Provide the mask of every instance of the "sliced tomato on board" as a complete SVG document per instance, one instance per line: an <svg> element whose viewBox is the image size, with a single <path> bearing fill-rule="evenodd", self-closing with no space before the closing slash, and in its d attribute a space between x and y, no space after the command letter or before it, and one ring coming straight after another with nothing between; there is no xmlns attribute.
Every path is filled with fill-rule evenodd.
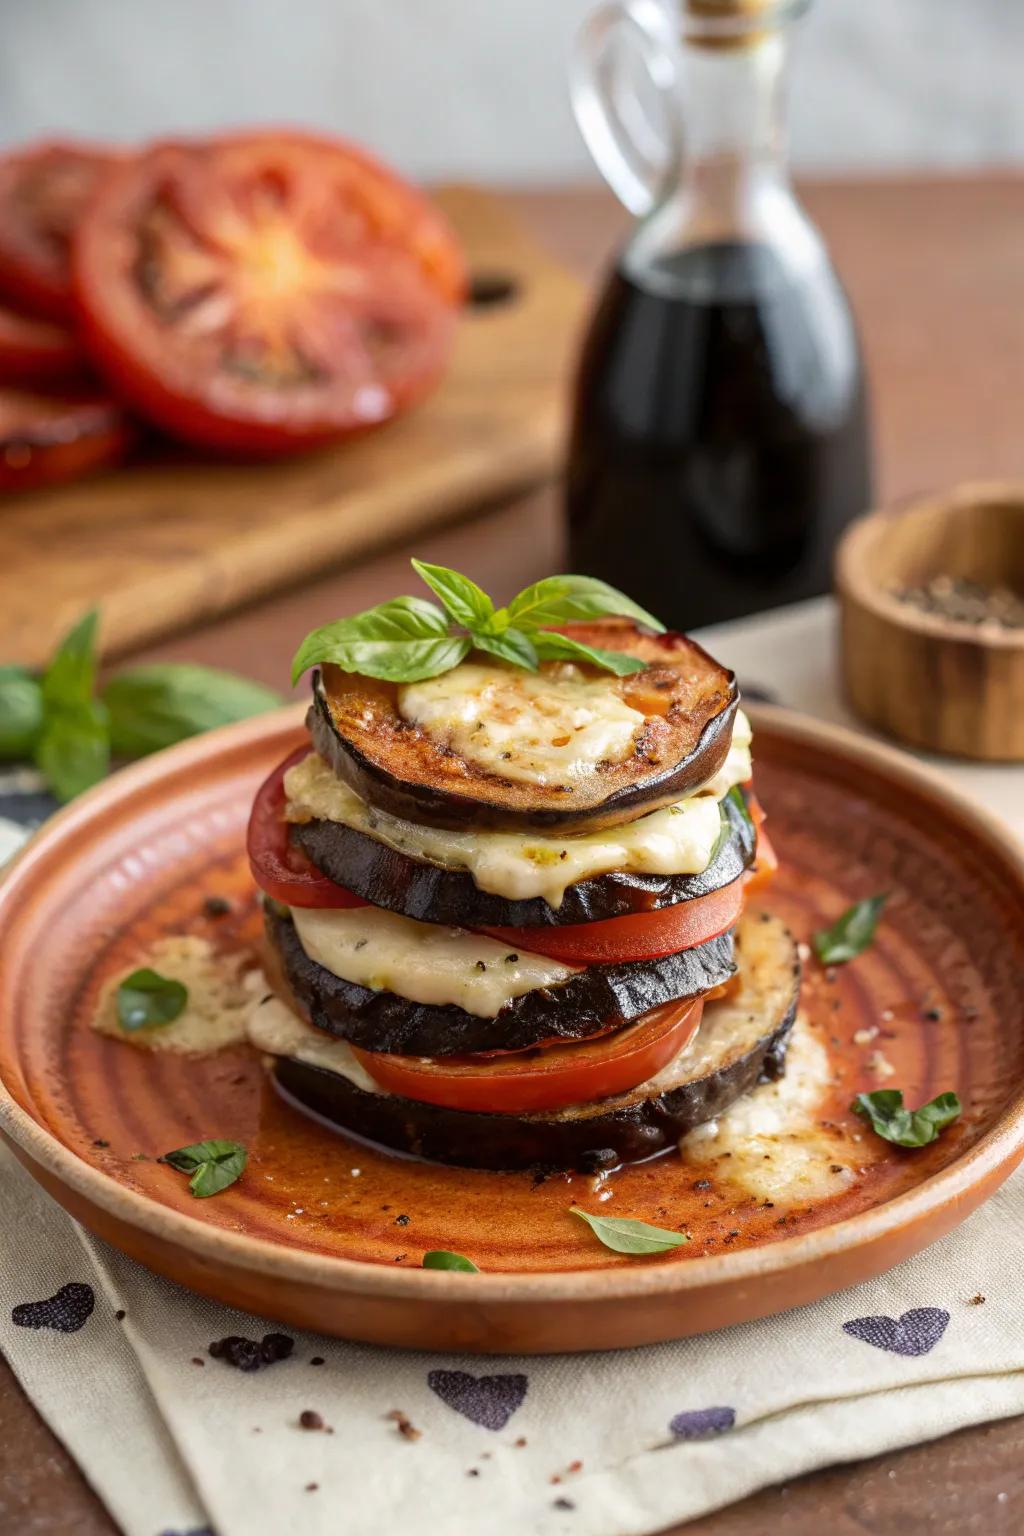
<svg viewBox="0 0 1024 1536"><path fill-rule="evenodd" d="M11 388L0 388L0 493L16 492L73 479L120 461L132 440L131 427L117 403L102 396L61 396L37 394Z"/></svg>
<svg viewBox="0 0 1024 1536"><path fill-rule="evenodd" d="M746 890L742 878L708 895L651 912L577 925L550 926L527 928L489 927L479 930L518 949L571 963L585 965L658 958L700 945L733 926L741 914Z"/></svg>
<svg viewBox="0 0 1024 1536"><path fill-rule="evenodd" d="M104 175L120 157L105 147L46 142L0 157L0 292L19 307L47 318L65 320L72 314L69 245L80 215Z"/></svg>
<svg viewBox="0 0 1024 1536"><path fill-rule="evenodd" d="M652 1077L669 1063L697 1033L704 1002L687 999L654 1010L632 1025L594 1040L496 1056L468 1058L417 1058L370 1052L352 1046L353 1053L381 1088L401 1096L449 1108L490 1113L525 1114L590 1102L625 1092Z"/></svg>
<svg viewBox="0 0 1024 1536"><path fill-rule="evenodd" d="M337 908L342 909L368 905L362 899L322 874L302 851L291 842L285 817L284 777L289 769L309 755L309 746L303 746L290 755L264 781L254 800L247 831L247 851L251 870L256 883L272 898L292 907Z"/></svg>
<svg viewBox="0 0 1024 1536"><path fill-rule="evenodd" d="M314 445L383 422L425 394L441 377L452 346L466 276L460 246L440 214L423 195L370 157L342 141L283 132L156 146L109 176L78 227L72 264L79 319L90 351L121 397L178 438L230 452L276 454Z"/></svg>
<svg viewBox="0 0 1024 1536"><path fill-rule="evenodd" d="M0 305L0 385L25 385L58 383L81 379L88 371L88 363L73 333L66 327L19 313Z"/></svg>

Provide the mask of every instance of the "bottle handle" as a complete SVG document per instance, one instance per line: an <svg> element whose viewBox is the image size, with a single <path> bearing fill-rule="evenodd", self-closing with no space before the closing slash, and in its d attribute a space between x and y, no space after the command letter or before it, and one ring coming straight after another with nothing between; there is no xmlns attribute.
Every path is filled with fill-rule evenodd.
<svg viewBox="0 0 1024 1536"><path fill-rule="evenodd" d="M570 59L570 96L577 124L598 168L621 202L636 216L648 214L666 186L678 175L683 155L682 126L676 104L677 75L673 56L676 44L667 13L658 0L613 0L592 12L579 32ZM637 57L660 108L661 124L656 123L624 65L635 65Z"/></svg>

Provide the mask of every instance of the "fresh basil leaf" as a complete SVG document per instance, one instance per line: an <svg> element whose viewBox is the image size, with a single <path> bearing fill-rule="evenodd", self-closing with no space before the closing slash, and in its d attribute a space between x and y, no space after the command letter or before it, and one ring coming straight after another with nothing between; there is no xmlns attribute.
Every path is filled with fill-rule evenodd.
<svg viewBox="0 0 1024 1536"><path fill-rule="evenodd" d="M0 760L21 761L30 757L41 732L44 714L42 689L39 680L25 668L13 666L0 666Z"/></svg>
<svg viewBox="0 0 1024 1536"><path fill-rule="evenodd" d="M479 1273L478 1266L461 1254L442 1250L433 1250L424 1254L421 1267L428 1269L469 1272Z"/></svg>
<svg viewBox="0 0 1024 1536"><path fill-rule="evenodd" d="M848 908L831 928L817 931L813 934L813 945L819 960L825 965L834 965L848 962L864 951L872 942L882 910L888 898L887 892L863 900Z"/></svg>
<svg viewBox="0 0 1024 1536"><path fill-rule="evenodd" d="M539 630L530 634L537 654L542 660L559 660L588 663L621 676L630 675L645 669L646 663L626 653L610 651L584 644L568 636L545 630Z"/></svg>
<svg viewBox="0 0 1024 1536"><path fill-rule="evenodd" d="M223 1191L239 1179L246 1166L247 1152L243 1144L230 1140L213 1139L187 1146L165 1154L160 1160L179 1171L191 1174L189 1187L194 1197L206 1198Z"/></svg>
<svg viewBox="0 0 1024 1536"><path fill-rule="evenodd" d="M460 573L445 567L426 563L413 558L411 564L424 583L439 597L446 611L456 623L471 629L489 629L494 615L494 606L490 597L473 581Z"/></svg>
<svg viewBox="0 0 1024 1536"><path fill-rule="evenodd" d="M182 982L162 975L150 968L145 967L132 972L121 981L117 989L116 1005L119 1024L124 1031L133 1032L142 1028L169 1024L180 1016L187 1004L188 990Z"/></svg>
<svg viewBox="0 0 1024 1536"><path fill-rule="evenodd" d="M524 589L509 604L510 621L522 627L533 628L562 624L571 621L613 616L629 617L659 633L663 632L666 626L624 594L600 580L591 577L566 574L546 578Z"/></svg>
<svg viewBox="0 0 1024 1536"><path fill-rule="evenodd" d="M686 1234L656 1227L636 1219L595 1215L577 1207L571 1207L569 1212L586 1222L604 1246L617 1252L633 1256L649 1255L664 1252L684 1244L690 1240Z"/></svg>
<svg viewBox="0 0 1024 1536"><path fill-rule="evenodd" d="M362 613L314 630L302 643L293 661L292 678L293 683L311 666L330 662L349 672L357 672L388 681L415 681L451 670L467 654L471 644L465 636L449 636L446 616L432 603L417 598L399 597Z"/></svg>
<svg viewBox="0 0 1024 1536"><path fill-rule="evenodd" d="M874 1131L885 1140L904 1147L915 1148L924 1146L935 1140L941 1131L956 1120L963 1110L956 1092L944 1092L915 1111L905 1109L902 1090L884 1089L857 1095L851 1106L855 1112L870 1123Z"/></svg>
<svg viewBox="0 0 1024 1536"><path fill-rule="evenodd" d="M99 613L94 609L87 613L63 638L42 677L41 684L45 708L76 708L91 701L94 690L97 666L96 641Z"/></svg>
<svg viewBox="0 0 1024 1536"><path fill-rule="evenodd" d="M123 671L113 678L100 695L109 714L111 750L118 757L135 758L165 748L193 735L261 713L282 703L279 695L255 682L232 673L193 664L156 664Z"/></svg>
<svg viewBox="0 0 1024 1536"><path fill-rule="evenodd" d="M108 722L105 708L95 700L88 700L74 707L56 707L46 712L42 732L35 745L34 759L52 791L63 802L67 802L102 780L109 771L110 755Z"/></svg>
<svg viewBox="0 0 1024 1536"><path fill-rule="evenodd" d="M538 656L531 637L515 627L510 627L501 634L495 635L472 631L471 637L474 647L529 671L536 672L539 665Z"/></svg>

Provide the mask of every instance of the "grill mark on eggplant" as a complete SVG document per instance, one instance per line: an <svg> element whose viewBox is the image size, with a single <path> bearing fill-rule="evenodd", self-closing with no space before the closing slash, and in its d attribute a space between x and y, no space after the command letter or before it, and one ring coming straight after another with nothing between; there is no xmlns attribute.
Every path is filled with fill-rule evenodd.
<svg viewBox="0 0 1024 1536"><path fill-rule="evenodd" d="M754 862L757 839L751 822L729 801L722 801L730 831L703 874L668 876L613 872L577 882L566 889L561 906L555 910L541 897L517 901L478 889L469 871L447 869L387 847L370 835L333 821L317 820L291 826L291 836L322 873L377 906L420 920L452 926L555 926L584 923L657 910L712 893L737 880Z"/></svg>
<svg viewBox="0 0 1024 1536"><path fill-rule="evenodd" d="M628 621L614 620L566 627L592 644L636 654L656 667L682 667L676 653L685 652L692 670L696 660L709 668L704 690L686 711L674 700L667 714L682 750L650 765L651 771L637 778L637 765L645 761L643 753L606 769L590 795L566 795L566 786L522 785L498 778L460 760L464 789L441 771L454 754L417 738L404 774L395 770L396 739L407 732L389 696L393 689L361 680L366 694L362 708L352 705L347 730L335 718L319 671L313 677L313 701L306 721L316 749L340 778L370 803L403 818L442 827L466 827L577 832L621 823L680 799L718 772L728 752L739 696L735 675L715 662L697 643L674 631L653 637ZM358 694L360 679L353 679L345 688ZM374 729L382 735L378 761ZM390 765L385 745L391 741Z"/></svg>
<svg viewBox="0 0 1024 1536"><path fill-rule="evenodd" d="M762 1082L775 1080L783 1074L788 1040L798 1007L800 968L791 936L782 928L787 948L779 961L790 981L780 992L782 1003L772 1011L766 999L763 1031L750 1048L730 1057L726 1050L721 1067L664 1093L645 1096L637 1090L606 1103L583 1106L578 1111L516 1116L455 1110L394 1096L366 1092L335 1073L288 1058L276 1059L273 1070L278 1086L302 1108L310 1110L344 1130L387 1148L446 1164L495 1170L537 1167L594 1171L647 1158L676 1144L682 1135L720 1114Z"/></svg>
<svg viewBox="0 0 1024 1536"><path fill-rule="evenodd" d="M548 1039L576 1040L631 1021L661 1004L704 993L726 982L734 973L732 931L722 934L704 944L661 959L588 967L556 986L535 989L509 1002L493 1019L478 1017L454 1005L431 1005L412 1002L389 991L373 991L336 976L305 954L293 921L268 905L265 912L266 933L303 1014L317 1027L366 1050L408 1055L441 1056L526 1048Z"/></svg>

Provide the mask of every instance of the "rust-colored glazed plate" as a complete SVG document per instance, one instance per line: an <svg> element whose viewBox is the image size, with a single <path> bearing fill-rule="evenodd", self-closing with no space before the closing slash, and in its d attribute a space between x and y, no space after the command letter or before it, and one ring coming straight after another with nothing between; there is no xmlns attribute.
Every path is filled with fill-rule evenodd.
<svg viewBox="0 0 1024 1536"><path fill-rule="evenodd" d="M230 952L254 943L259 924L241 846L249 802L262 776L302 738L295 709L203 737L118 775L54 819L23 853L0 890L0 1127L29 1171L79 1220L145 1264L194 1289L294 1325L396 1345L499 1352L580 1350L634 1345L706 1330L803 1303L883 1270L946 1232L997 1187L1024 1154L1024 854L1005 829L901 755L840 731L771 709L754 711L756 779L783 869L764 901L805 940L859 897L892 892L874 947L834 973L807 959L798 1065L819 1068L778 1120L769 1088L745 1139L725 1124L717 1137L696 1133L685 1152L621 1171L602 1183L586 1176L468 1173L385 1156L305 1117L274 1094L259 1060L242 1046L197 1059L150 1052L98 1035L89 1025L102 984L143 962L160 936L194 932ZM915 1104L953 1087L966 1104L963 1118L928 1149L908 1153L879 1140L848 1109L855 1091L898 1085ZM209 1136L238 1137L250 1150L243 1180L216 1198L194 1201L183 1177L155 1159L166 1150ZM608 1252L568 1210L571 1204L688 1229L692 1242L659 1258L634 1260ZM482 1268L476 1275L421 1270L422 1253L433 1247L469 1254ZM205 914L208 894L232 898L228 917Z"/></svg>

